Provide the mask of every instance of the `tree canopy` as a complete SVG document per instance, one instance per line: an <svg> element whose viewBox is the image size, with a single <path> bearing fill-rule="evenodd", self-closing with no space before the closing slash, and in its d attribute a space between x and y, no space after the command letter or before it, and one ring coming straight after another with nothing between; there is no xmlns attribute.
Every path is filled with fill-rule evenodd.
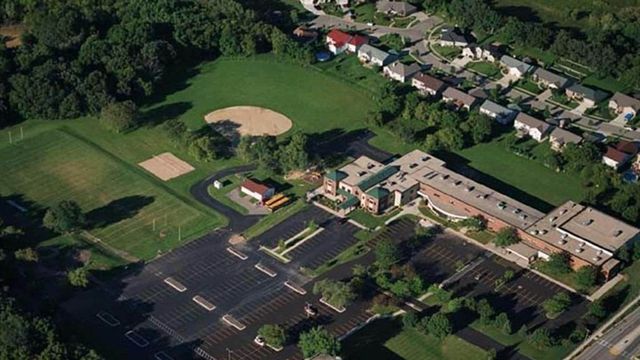
<svg viewBox="0 0 640 360"><path fill-rule="evenodd" d="M310 358L314 356L322 354L333 355L338 355L340 348L340 342L325 329L321 327L315 327L310 330L301 334L298 345L302 352L305 358Z"/></svg>

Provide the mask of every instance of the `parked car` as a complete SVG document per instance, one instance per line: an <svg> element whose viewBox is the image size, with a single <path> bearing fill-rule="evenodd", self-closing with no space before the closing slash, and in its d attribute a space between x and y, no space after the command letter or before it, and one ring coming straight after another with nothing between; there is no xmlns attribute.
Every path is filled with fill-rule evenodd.
<svg viewBox="0 0 640 360"><path fill-rule="evenodd" d="M265 346L266 344L265 339L259 335L254 338L254 343L255 343L260 346Z"/></svg>

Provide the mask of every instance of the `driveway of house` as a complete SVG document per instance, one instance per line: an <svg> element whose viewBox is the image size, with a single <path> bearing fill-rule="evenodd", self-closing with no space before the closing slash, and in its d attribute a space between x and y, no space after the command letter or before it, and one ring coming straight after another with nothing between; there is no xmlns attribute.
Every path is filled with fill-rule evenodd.
<svg viewBox="0 0 640 360"><path fill-rule="evenodd" d="M574 113L579 115L583 115L586 110L589 109L590 106L585 102L587 101L582 101L577 107L571 110Z"/></svg>
<svg viewBox="0 0 640 360"><path fill-rule="evenodd" d="M496 83L501 85L504 90L510 86L510 83L514 83L520 79L516 76L512 74L506 74L500 79L496 82Z"/></svg>

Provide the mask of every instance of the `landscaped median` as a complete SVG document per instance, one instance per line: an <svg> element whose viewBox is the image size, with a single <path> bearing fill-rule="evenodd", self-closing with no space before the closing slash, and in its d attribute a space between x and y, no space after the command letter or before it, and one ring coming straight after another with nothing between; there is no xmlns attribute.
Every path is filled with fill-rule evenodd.
<svg viewBox="0 0 640 360"><path fill-rule="evenodd" d="M287 256L288 253L308 240L319 234L321 232L325 230L314 222L310 222L304 229L297 234L287 240L281 239L278 243L276 247L272 248L261 246L260 249L268 254L285 263L291 262L291 258Z"/></svg>

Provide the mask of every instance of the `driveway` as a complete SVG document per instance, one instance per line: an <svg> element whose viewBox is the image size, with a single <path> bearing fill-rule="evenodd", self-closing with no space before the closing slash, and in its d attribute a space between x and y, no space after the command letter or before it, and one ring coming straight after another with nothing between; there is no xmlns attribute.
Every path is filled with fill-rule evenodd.
<svg viewBox="0 0 640 360"><path fill-rule="evenodd" d="M516 76L512 74L506 74L500 79L496 82L496 83L501 85L503 89L509 88L511 84L516 82L519 78Z"/></svg>
<svg viewBox="0 0 640 360"><path fill-rule="evenodd" d="M570 111L578 115L584 115L584 112L590 108L590 106L587 102L583 101L576 107Z"/></svg>

